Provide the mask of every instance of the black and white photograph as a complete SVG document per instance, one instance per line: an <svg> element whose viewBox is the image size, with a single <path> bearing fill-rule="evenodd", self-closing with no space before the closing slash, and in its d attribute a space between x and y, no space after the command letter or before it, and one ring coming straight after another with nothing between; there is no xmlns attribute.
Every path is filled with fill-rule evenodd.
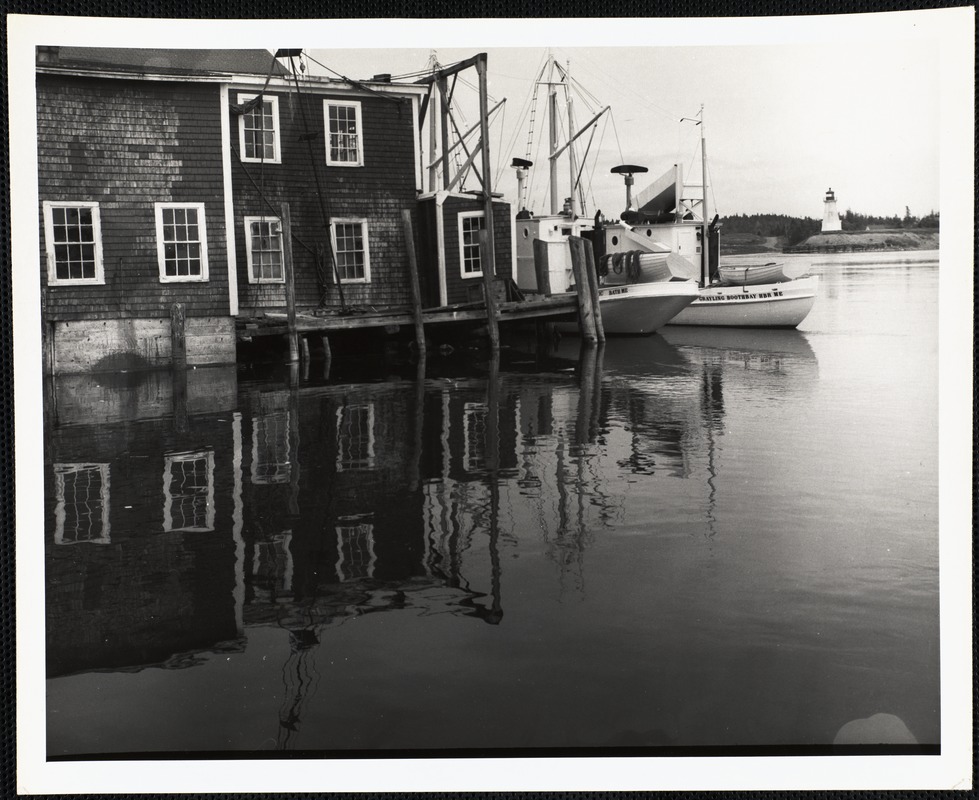
<svg viewBox="0 0 979 800"><path fill-rule="evenodd" d="M974 7L829 17L698 19L179 21L9 18L17 500L18 788L24 793L240 791L687 789L946 789L971 787Z"/></svg>

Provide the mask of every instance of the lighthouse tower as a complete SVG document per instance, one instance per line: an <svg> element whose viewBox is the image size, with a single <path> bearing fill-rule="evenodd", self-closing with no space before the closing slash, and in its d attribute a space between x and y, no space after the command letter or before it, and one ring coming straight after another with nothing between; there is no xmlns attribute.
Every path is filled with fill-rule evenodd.
<svg viewBox="0 0 979 800"><path fill-rule="evenodd" d="M824 213L821 228L821 232L841 231L841 221L836 206L836 199L833 191L830 187L826 193L824 201Z"/></svg>

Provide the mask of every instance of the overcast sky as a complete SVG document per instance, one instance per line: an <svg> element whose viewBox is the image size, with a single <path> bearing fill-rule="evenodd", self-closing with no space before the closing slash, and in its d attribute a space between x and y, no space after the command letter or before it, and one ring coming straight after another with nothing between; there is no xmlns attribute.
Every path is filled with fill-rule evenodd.
<svg viewBox="0 0 979 800"><path fill-rule="evenodd" d="M592 106L611 105L611 120L599 124L591 151L602 149L585 167L591 178L588 212L600 208L609 216L618 216L625 204L621 178L608 174L611 167L624 162L647 166L650 174L636 177L636 192L674 163L681 163L690 183L700 183L699 129L678 119L697 115L703 103L712 207L721 214L772 212L821 218L824 192L832 186L840 209L882 216L903 215L906 205L916 217L939 209L939 48L936 40L904 39L876 42L841 40L822 44L652 47L553 48L554 56L593 97ZM526 157L528 130L527 110L549 43L536 48L481 48L488 53L489 93L496 100L507 97L505 113L493 122L491 152L500 190L515 197L514 171L505 168L513 156ZM404 74L425 69L431 49L309 50L312 58L350 78L366 78L378 73ZM538 166L530 202L535 211L546 211L547 160L535 149L547 127L541 89L532 158ZM475 55L477 48L436 50L439 61L446 65ZM591 107L578 97L575 108L579 125L591 117ZM467 90L467 122L475 123L475 91ZM558 169L564 198L570 172L565 161ZM463 74L475 88L475 69ZM311 70L322 74L323 68L310 61Z"/></svg>

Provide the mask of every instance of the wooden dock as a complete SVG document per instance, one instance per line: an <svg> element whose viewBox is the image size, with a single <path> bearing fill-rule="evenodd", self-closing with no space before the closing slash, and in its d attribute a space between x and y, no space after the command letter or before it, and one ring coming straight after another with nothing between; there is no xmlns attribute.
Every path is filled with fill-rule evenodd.
<svg viewBox="0 0 979 800"><path fill-rule="evenodd" d="M415 325L415 317L410 307L354 313L296 311L295 320L297 334L328 334L332 332L408 326ZM575 294L502 302L496 304L500 324L521 321L550 320L565 317L574 317L577 313L577 300ZM251 341L257 337L289 335L288 313L283 312L266 312L262 317L238 317L236 331L238 341ZM481 302L477 304L463 304L422 310L422 325L444 325L454 323L479 323L488 321L486 306Z"/></svg>

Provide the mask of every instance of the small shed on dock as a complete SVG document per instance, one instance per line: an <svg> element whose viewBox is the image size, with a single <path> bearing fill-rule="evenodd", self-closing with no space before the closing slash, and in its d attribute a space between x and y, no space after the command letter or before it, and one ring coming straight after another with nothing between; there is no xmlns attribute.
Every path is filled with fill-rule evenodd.
<svg viewBox="0 0 979 800"><path fill-rule="evenodd" d="M444 306L477 301L482 298L482 267L478 236L480 230L485 228L485 205L481 194L439 191L424 195L418 200L419 230L417 238L419 254L418 259L423 302L426 307ZM513 225L509 202L493 197L493 231L496 277L508 281L513 279L512 238Z"/></svg>

